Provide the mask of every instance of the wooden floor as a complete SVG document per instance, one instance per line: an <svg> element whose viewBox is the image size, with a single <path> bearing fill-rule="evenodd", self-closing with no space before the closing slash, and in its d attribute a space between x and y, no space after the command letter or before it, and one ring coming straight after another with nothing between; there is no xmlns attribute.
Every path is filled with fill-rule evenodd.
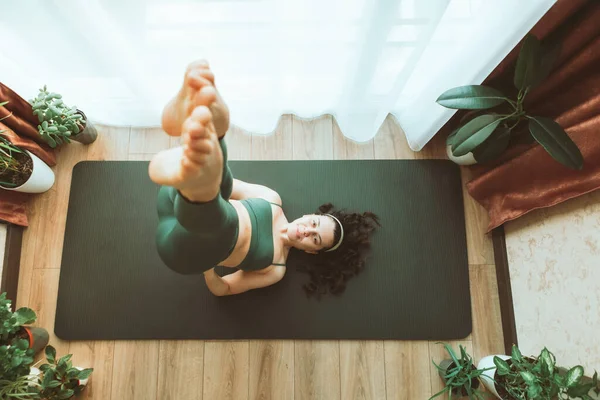
<svg viewBox="0 0 600 400"><path fill-rule="evenodd" d="M188 341L129 341L67 342L59 340L51 332L51 342L61 354L73 353L74 364L95 369L89 388L81 398L103 400L196 400L254 399L295 400L399 399L416 400L426 399L442 387L431 360L443 358L442 347L434 342L418 341ZM157 129L99 127L99 140L90 146L72 144L60 150L54 188L34 199L29 212L30 224L24 235L17 306L29 306L39 314L38 324L53 332L59 273L72 167L80 160L149 160L156 151L178 145L178 138L170 138ZM344 139L331 116L308 121L285 115L272 136L251 135L233 127L227 137L230 160L299 159L388 159L445 158L444 138L437 138L422 152L414 153L408 148L403 134L393 118L388 118L377 136L369 143L359 144ZM487 221L486 212L465 193L465 199L473 320L473 333L463 340L452 343L465 345L474 355L476 361L488 354L504 352L491 237L484 234ZM469 178L463 170L463 183Z"/></svg>

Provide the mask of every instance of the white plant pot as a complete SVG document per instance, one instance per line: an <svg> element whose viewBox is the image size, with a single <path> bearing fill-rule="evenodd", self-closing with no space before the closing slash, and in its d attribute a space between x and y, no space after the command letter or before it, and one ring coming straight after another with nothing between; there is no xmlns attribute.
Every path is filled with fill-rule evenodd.
<svg viewBox="0 0 600 400"><path fill-rule="evenodd" d="M55 179L55 175L48 165L41 160L37 156L26 150L25 151L31 158L33 162L33 167L32 174L26 182L20 186L11 188L5 187L0 185L3 189L27 193L42 193L50 189L54 183Z"/></svg>
<svg viewBox="0 0 600 400"><path fill-rule="evenodd" d="M447 145L446 149L448 157L450 160L459 165L464 165L464 166L476 164L478 163L474 157L472 152L470 152L462 156L457 157L452 154L451 146Z"/></svg>
<svg viewBox="0 0 600 400"><path fill-rule="evenodd" d="M79 385L86 386L89 380L89 378L82 380L79 381ZM85 368L78 367L74 367L80 371L81 371Z"/></svg>
<svg viewBox="0 0 600 400"><path fill-rule="evenodd" d="M40 383L40 378L41 372L38 368L34 367L30 367L30 372L28 376L28 380L31 382L27 385L31 387L35 386Z"/></svg>
<svg viewBox="0 0 600 400"><path fill-rule="evenodd" d="M493 355L482 358L478 364L477 369L483 369L492 368L482 373L481 378L482 381L487 390L494 395L499 399L502 399L497 392L495 382L494 382L496 374L496 367L493 360L495 356ZM512 357L505 355L497 355L500 359L507 360Z"/></svg>

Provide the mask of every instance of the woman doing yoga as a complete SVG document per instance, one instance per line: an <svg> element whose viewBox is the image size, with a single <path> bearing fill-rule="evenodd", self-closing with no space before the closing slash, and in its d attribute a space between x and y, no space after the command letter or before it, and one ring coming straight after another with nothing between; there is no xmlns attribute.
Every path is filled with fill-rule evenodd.
<svg viewBox="0 0 600 400"><path fill-rule="evenodd" d="M368 212L360 214L334 210L331 204L321 206L318 212L289 222L284 214L280 196L272 189L234 179L227 165L227 152L224 137L229 127L229 111L215 87L214 75L205 61L197 61L188 66L180 92L165 106L162 117L162 127L167 134L182 137L182 146L160 152L154 156L149 167L149 175L154 182L161 185L158 197L159 226L156 233L157 249L164 263L174 271L184 274L203 273L209 290L217 296L231 295L274 284L283 278L290 249L295 248L315 255L305 269L310 274L310 282L305 287L308 293L342 293L348 279L361 271L364 265L363 251L368 248L370 234L378 223L376 215ZM213 270L216 265L237 268L236 272L220 278Z"/></svg>

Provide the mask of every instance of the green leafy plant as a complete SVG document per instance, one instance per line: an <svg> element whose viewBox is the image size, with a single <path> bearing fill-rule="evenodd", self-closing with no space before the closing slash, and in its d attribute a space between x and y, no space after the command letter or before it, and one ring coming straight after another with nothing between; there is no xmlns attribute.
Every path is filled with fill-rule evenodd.
<svg viewBox="0 0 600 400"><path fill-rule="evenodd" d="M516 66L514 77L514 84L518 91L517 99L510 99L497 89L481 85L470 85L453 88L443 93L436 101L445 108L471 110L486 110L498 107L497 112L482 113L478 111L466 116L467 122L463 120L460 127L449 135L447 142L456 158L472 152L477 162L486 162L498 158L510 144L512 135L527 133L516 129L521 122L528 121L529 134L557 161L572 169L583 169L583 157L577 146L557 122L547 117L528 115L524 109L524 101L529 91L540 83L548 76L559 47L544 50L537 38L529 34L522 44Z"/></svg>
<svg viewBox="0 0 600 400"><path fill-rule="evenodd" d="M68 399L78 394L83 390L85 386L81 385L79 381L89 378L93 370L92 368L80 370L72 366L71 359L72 355L70 354L56 360L56 350L51 346L47 346L45 352L48 363L40 366L43 376L41 380L40 395L43 399L51 400Z"/></svg>
<svg viewBox="0 0 600 400"><path fill-rule="evenodd" d="M21 173L21 165L15 157L16 154L23 154L22 150L15 146L6 138L2 135L6 130L0 130L0 185L7 187L13 187L18 185L11 182L4 181L2 178L9 172L17 173ZM7 101L0 103L0 107L3 107L10 102ZM0 119L1 121L11 116L13 114L11 113Z"/></svg>
<svg viewBox="0 0 600 400"><path fill-rule="evenodd" d="M6 380L0 379L0 399L14 399L27 400L40 399L39 392L35 387L37 377L24 375L19 377L14 380Z"/></svg>
<svg viewBox="0 0 600 400"><path fill-rule="evenodd" d="M432 362L438 370L441 377L445 384L444 389L432 396L430 400L435 398L447 392L450 400L453 395L460 397L469 396L469 399L484 399L483 393L478 389L480 385L479 378L485 370L478 369L474 366L472 358L466 351L464 347L460 344L460 359L449 344L444 343L444 347L452 359L442 361L439 366L432 359Z"/></svg>
<svg viewBox="0 0 600 400"><path fill-rule="evenodd" d="M11 301L6 298L6 293L2 293L0 296L0 343L5 344L9 344L10 341L22 326L35 322L36 318L35 312L29 308L23 307L13 312L11 309Z"/></svg>
<svg viewBox="0 0 600 400"><path fill-rule="evenodd" d="M28 375L30 368L33 363L33 350L29 349L28 341L21 339L15 341L10 345L6 345L0 346L0 379L5 380L14 380L22 376Z"/></svg>
<svg viewBox="0 0 600 400"><path fill-rule="evenodd" d="M46 143L53 148L64 143L70 143L70 137L79 133L83 128L84 121L82 115L78 113L76 106L70 107L64 103L60 94L47 91L47 86L40 89L36 98L29 101L32 104L33 112L39 120L38 131Z"/></svg>
<svg viewBox="0 0 600 400"><path fill-rule="evenodd" d="M511 399L520 400L539 400L572 399L579 398L583 400L593 400L588 392L593 391L596 395L600 395L600 388L598 384L598 376L596 372L591 381L586 383L583 379L585 370L579 365L567 370L557 367L555 356L545 347L537 358L538 359L523 357L517 346L513 346L511 358L505 361L498 357L494 357L494 363L497 367L496 378L497 388L504 389Z"/></svg>

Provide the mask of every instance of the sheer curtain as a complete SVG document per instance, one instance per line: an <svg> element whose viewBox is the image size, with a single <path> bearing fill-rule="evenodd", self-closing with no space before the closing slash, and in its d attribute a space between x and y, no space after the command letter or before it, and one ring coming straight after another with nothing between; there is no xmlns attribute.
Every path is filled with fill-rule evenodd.
<svg viewBox="0 0 600 400"><path fill-rule="evenodd" d="M231 109L233 123L254 132L269 133L282 113L293 113L304 118L333 113L345 137L360 142L370 140L390 112L397 117L413 150L420 150L453 113L435 104L437 96L450 87L481 82L555 1L551 0L355 0L231 0L213 1L175 0L21 0L12 2L0 13L0 80L29 100L43 85L63 95L66 103L78 105L94 121L115 125L153 126L159 124L161 107L178 90L186 64L195 59L207 58L216 74L218 87Z"/></svg>

